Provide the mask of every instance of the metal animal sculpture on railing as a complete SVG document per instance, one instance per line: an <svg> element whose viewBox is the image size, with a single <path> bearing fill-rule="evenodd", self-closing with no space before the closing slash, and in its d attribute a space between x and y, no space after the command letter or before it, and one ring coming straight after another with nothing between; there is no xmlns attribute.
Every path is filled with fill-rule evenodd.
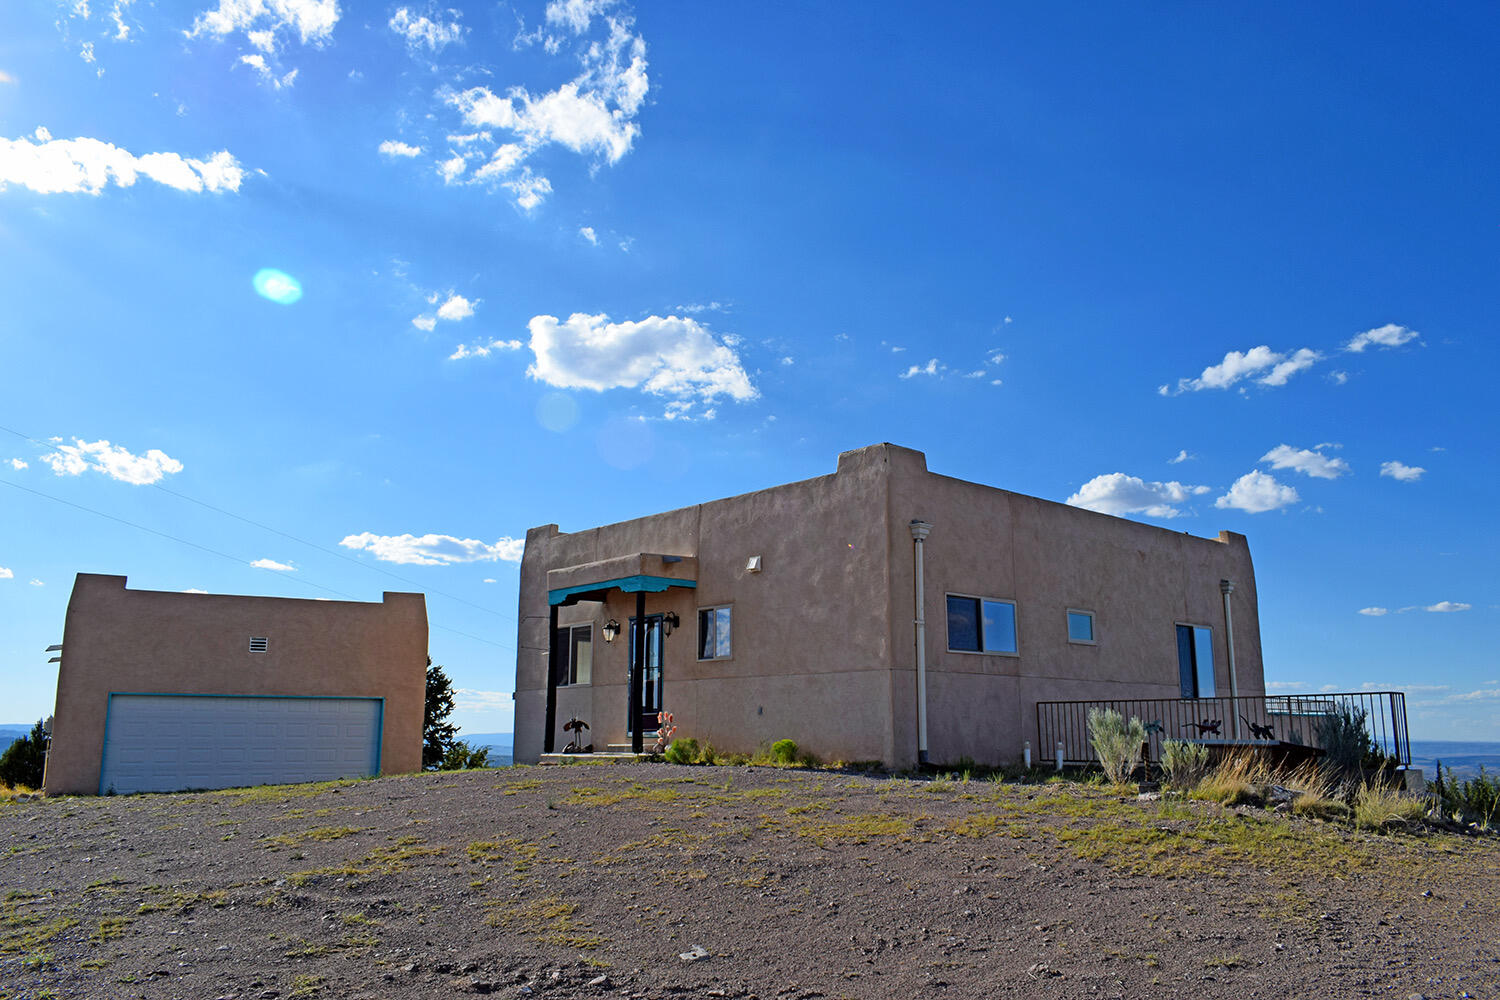
<svg viewBox="0 0 1500 1000"><path fill-rule="evenodd" d="M565 732L571 731L576 733L573 739L563 749L562 753L591 753L593 749L592 744L582 745L582 731L590 728L589 724L574 716L563 727Z"/></svg>
<svg viewBox="0 0 1500 1000"><path fill-rule="evenodd" d="M1201 722L1191 723L1198 731L1199 737L1211 734L1216 735L1221 735L1221 731L1222 719L1212 719L1204 718Z"/></svg>
<svg viewBox="0 0 1500 1000"><path fill-rule="evenodd" d="M1274 740L1277 739L1273 726L1268 725L1260 725L1241 714L1240 716L1248 725L1254 737L1260 739Z"/></svg>

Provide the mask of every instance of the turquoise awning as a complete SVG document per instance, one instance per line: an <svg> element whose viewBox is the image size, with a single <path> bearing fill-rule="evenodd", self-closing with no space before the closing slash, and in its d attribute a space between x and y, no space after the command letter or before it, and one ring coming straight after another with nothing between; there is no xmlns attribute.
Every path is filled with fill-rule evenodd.
<svg viewBox="0 0 1500 1000"><path fill-rule="evenodd" d="M616 589L629 593L641 592L660 593L672 587L696 588L696 580L640 574L625 577L549 590L548 601L550 607L574 602L569 599L578 599L580 595L598 593L602 596L607 591Z"/></svg>

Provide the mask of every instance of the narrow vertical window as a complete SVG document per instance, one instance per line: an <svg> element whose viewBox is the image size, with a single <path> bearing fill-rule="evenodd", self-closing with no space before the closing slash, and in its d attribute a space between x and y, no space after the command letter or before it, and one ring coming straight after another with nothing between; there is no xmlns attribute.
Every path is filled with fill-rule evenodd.
<svg viewBox="0 0 1500 1000"><path fill-rule="evenodd" d="M1176 626L1181 696L1185 698L1207 698L1216 696L1211 628L1180 624Z"/></svg>

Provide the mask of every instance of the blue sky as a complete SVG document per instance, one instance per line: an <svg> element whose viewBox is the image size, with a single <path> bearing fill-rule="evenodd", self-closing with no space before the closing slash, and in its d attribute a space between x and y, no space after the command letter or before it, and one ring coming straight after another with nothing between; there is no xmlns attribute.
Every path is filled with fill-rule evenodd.
<svg viewBox="0 0 1500 1000"><path fill-rule="evenodd" d="M887 440L924 450L934 471L1201 534L1245 532L1256 561L1267 678L1275 690L1406 689L1418 738L1500 739L1496 506L1495 314L1500 221L1493 5L1323 4L1299 7L1036 5L957 7L623 3L341 4L331 0L32 0L0 8L0 684L12 723L50 712L56 679L43 648L59 639L75 572L124 573L135 588L377 600L384 589L427 592L434 655L462 690L457 720L470 732L510 729L519 548L527 527L555 521L568 531L833 471L838 451Z"/></svg>

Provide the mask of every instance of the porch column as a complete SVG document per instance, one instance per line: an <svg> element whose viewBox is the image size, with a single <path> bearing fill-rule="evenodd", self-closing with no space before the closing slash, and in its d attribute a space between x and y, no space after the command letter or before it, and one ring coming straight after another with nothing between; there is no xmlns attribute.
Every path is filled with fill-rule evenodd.
<svg viewBox="0 0 1500 1000"><path fill-rule="evenodd" d="M635 639L633 644L630 676L628 717L632 735L632 750L639 755L643 749L643 740L641 710L641 698L647 641L648 625L645 615L645 591L637 591Z"/></svg>
<svg viewBox="0 0 1500 1000"><path fill-rule="evenodd" d="M546 700L545 704L544 753L554 753L554 736L557 701L558 623L558 607L552 604L549 608L549 628L548 639Z"/></svg>

